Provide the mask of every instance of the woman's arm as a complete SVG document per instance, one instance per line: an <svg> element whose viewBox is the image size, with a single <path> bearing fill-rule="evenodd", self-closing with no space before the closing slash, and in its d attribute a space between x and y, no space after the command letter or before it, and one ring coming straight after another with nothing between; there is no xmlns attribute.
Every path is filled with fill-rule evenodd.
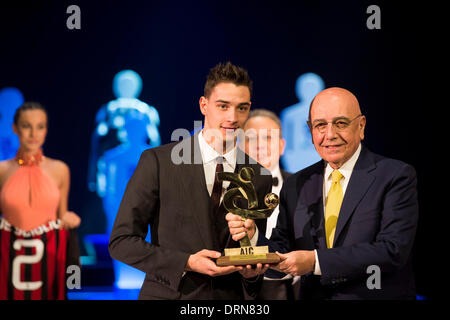
<svg viewBox="0 0 450 320"><path fill-rule="evenodd" d="M68 211L68 197L70 186L70 172L69 167L62 161L58 161L57 170L58 175L60 178L60 186L59 184L60 192L60 201L58 209L58 217L61 221L63 227L67 229L72 229L80 226L81 220L78 215L71 211Z"/></svg>

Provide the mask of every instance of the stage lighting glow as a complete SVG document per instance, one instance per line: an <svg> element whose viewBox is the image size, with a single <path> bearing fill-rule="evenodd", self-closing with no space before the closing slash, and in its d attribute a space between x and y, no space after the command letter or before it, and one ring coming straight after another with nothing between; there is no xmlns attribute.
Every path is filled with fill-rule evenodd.
<svg viewBox="0 0 450 320"><path fill-rule="evenodd" d="M100 136L105 136L108 132L108 128L106 124L104 123L100 123L97 128L97 134Z"/></svg>
<svg viewBox="0 0 450 320"><path fill-rule="evenodd" d="M24 98L21 92L17 88L11 87L7 87L0 90L0 161L3 160L9 159L14 157L19 147L19 142L17 136L13 132L11 128L13 121L14 114L17 108L24 103Z"/></svg>
<svg viewBox="0 0 450 320"><path fill-rule="evenodd" d="M125 123L125 121L123 117L121 116L116 116L115 118L114 116L113 122L114 126L118 128L123 126Z"/></svg>
<svg viewBox="0 0 450 320"><path fill-rule="evenodd" d="M116 99L110 101L101 107L96 116L96 128L92 137L91 153L89 161L88 184L90 190L95 191L102 200L103 208L106 215L106 235L110 235L121 200L128 182L136 167L142 152L151 147L159 146L161 141L158 129L160 121L157 109L138 99L140 93L142 89L142 79L134 70L124 70L116 74L113 81L113 89ZM145 274L138 270L117 261L113 261L117 287L126 289L139 288L142 284ZM146 239L150 243L150 231Z"/></svg>

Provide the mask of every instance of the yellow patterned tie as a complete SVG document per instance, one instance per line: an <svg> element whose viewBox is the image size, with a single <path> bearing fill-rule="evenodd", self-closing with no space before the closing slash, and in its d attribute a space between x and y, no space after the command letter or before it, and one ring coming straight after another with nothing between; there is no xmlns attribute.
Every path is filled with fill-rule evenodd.
<svg viewBox="0 0 450 320"><path fill-rule="evenodd" d="M327 246L328 248L332 248L333 246L334 237L339 213L343 198L343 191L341 186L340 181L343 176L337 169L332 172L332 184L328 193L326 201L325 212L325 226Z"/></svg>

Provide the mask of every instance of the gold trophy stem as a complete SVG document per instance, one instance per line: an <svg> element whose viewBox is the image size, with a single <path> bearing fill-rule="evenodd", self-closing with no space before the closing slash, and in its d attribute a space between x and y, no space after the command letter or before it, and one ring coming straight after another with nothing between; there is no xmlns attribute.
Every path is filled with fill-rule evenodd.
<svg viewBox="0 0 450 320"><path fill-rule="evenodd" d="M229 181L237 186L226 191L223 197L223 205L225 209L232 213L240 216L242 221L249 219L267 219L272 213L278 204L279 200L277 195L272 193L267 194L264 199L265 208L258 208L258 199L255 187L252 182L254 172L251 167L244 167L240 169L239 174L227 172L220 172L216 174L219 181ZM268 246L252 247L247 233L240 241L240 248L231 248L225 249L225 256L219 257L216 262L217 266L238 265L254 265L258 263L265 263L269 264L278 263L281 259L274 253L269 253ZM236 202L243 198L247 200L247 208L240 207Z"/></svg>
<svg viewBox="0 0 450 320"><path fill-rule="evenodd" d="M240 240L240 246L243 247L251 246L250 240L247 234Z"/></svg>

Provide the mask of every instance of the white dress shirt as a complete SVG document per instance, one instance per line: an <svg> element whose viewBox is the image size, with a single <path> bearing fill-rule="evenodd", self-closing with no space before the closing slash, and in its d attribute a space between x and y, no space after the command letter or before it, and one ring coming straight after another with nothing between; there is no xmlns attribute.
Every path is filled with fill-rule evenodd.
<svg viewBox="0 0 450 320"><path fill-rule="evenodd" d="M236 157L237 149L236 144L230 151L225 154L220 154L209 145L204 138L202 134L203 130L198 134L199 147L201 152L206 184L209 195L211 196L214 184L216 167L218 162L217 158L222 157L223 169L226 172L234 172L236 165ZM222 200L225 189L229 186L230 182L228 181L224 181L222 187L222 191L221 200ZM182 277L187 273L183 272Z"/></svg>
<svg viewBox="0 0 450 320"><path fill-rule="evenodd" d="M279 207L277 206L274 210L270 217L267 220L266 234L265 235L268 240L271 237L272 231L276 226L277 220L279 213ZM270 171L272 178L277 178L278 180L278 185L276 186L272 186L272 188L271 192L276 194L278 196L280 195L281 187L282 189L283 179L279 166L278 164L274 169Z"/></svg>
<svg viewBox="0 0 450 320"><path fill-rule="evenodd" d="M337 170L344 176L340 181L342 188L344 198L345 193L356 162L359 157L361 150L361 145L360 143L356 151L349 160L348 160ZM324 174L323 196L323 200L324 212L325 213L326 198L331 187L332 181L331 173L335 170L327 163ZM315 249L315 262L316 260L314 274L317 275L321 275L320 265L319 262L317 252Z"/></svg>
<svg viewBox="0 0 450 320"><path fill-rule="evenodd" d="M221 154L219 153L207 143L203 136L203 130L198 134L199 146L201 152L204 171L207 188L209 195L211 195L213 189L216 169L219 157L223 157L223 168L224 172L234 172L236 165L236 160L237 148L236 146L229 151L225 154ZM229 186L230 182L228 181L223 181L222 197L226 188Z"/></svg>

